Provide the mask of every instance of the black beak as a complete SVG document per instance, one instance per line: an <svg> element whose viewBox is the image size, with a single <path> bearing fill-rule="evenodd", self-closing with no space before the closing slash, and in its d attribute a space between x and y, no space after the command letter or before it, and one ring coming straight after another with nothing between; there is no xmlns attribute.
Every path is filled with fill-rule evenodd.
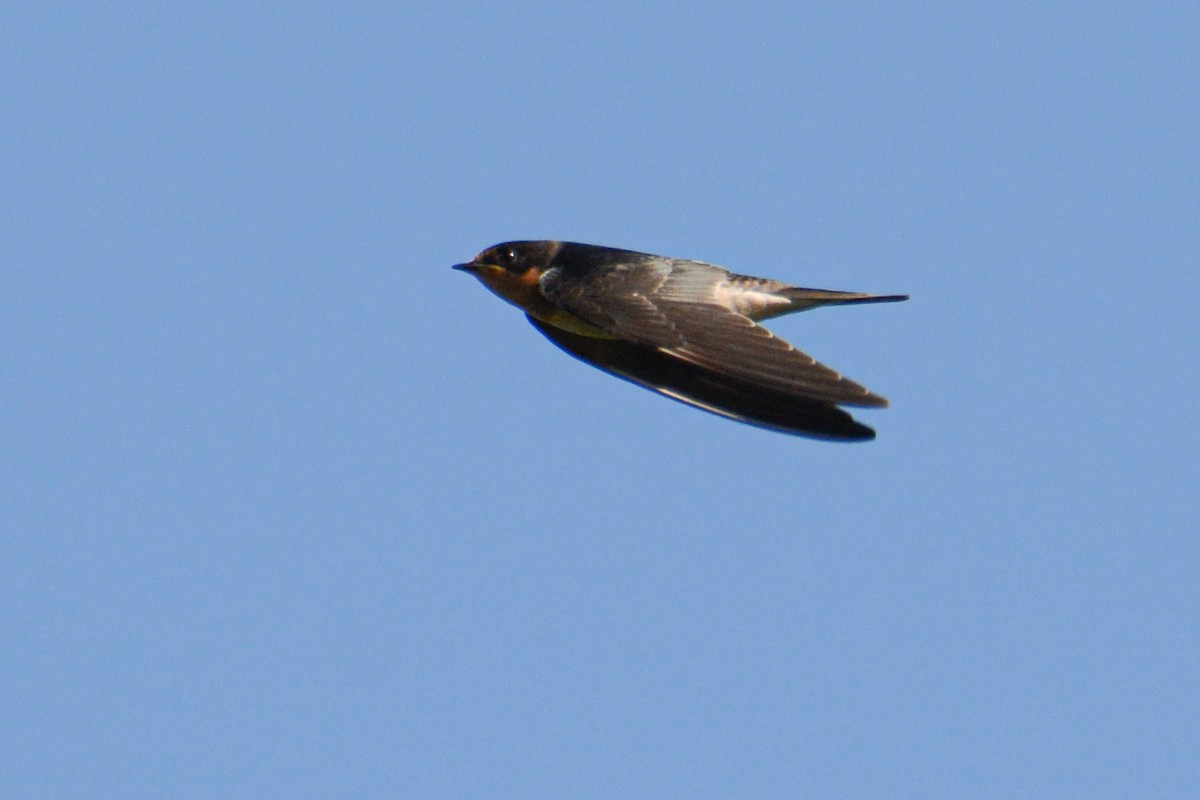
<svg viewBox="0 0 1200 800"><path fill-rule="evenodd" d="M452 265L452 269L470 272L476 272L481 266L473 262L469 262L467 263L461 263Z"/></svg>

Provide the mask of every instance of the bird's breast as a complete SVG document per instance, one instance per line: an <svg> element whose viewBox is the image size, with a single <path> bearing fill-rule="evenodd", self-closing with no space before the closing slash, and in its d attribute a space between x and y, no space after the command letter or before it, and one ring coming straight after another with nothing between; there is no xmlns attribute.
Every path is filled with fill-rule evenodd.
<svg viewBox="0 0 1200 800"><path fill-rule="evenodd" d="M479 274L479 279L493 292L510 303L519 307L535 318L568 332L596 338L614 339L618 337L551 303L541 292L540 283L541 272L536 267L517 274L498 268L494 268Z"/></svg>

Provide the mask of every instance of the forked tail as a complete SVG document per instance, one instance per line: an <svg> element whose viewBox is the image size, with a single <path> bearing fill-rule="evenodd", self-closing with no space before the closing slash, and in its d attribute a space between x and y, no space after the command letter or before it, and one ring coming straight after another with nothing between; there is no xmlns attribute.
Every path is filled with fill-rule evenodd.
<svg viewBox="0 0 1200 800"><path fill-rule="evenodd" d="M880 295L856 292L848 292L814 289L798 287L791 287L778 293L794 302L797 310L832 304L841 305L850 304L896 302L909 300L909 295Z"/></svg>

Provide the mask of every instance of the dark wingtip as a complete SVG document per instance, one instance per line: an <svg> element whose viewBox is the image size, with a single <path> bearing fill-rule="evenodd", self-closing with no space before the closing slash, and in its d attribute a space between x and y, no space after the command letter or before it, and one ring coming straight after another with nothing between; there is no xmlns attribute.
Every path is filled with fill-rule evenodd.
<svg viewBox="0 0 1200 800"><path fill-rule="evenodd" d="M570 333L527 315L532 325L565 352L602 370L677 401L720 416L754 426L784 433L831 441L846 442L869 441L875 439L875 431L832 403L782 393L699 367L669 356L655 349L619 340L597 338Z"/></svg>

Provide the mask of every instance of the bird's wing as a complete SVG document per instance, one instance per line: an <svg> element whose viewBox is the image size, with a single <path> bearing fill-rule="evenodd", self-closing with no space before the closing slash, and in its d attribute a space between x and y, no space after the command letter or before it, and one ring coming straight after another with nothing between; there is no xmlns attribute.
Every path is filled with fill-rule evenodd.
<svg viewBox="0 0 1200 800"><path fill-rule="evenodd" d="M802 352L728 305L730 274L725 270L705 263L653 257L608 266L602 270L573 271L553 268L542 277L541 291L551 303L624 340L646 346L709 371L788 396L820 402L873 407L887 406L887 401Z"/></svg>
<svg viewBox="0 0 1200 800"><path fill-rule="evenodd" d="M658 349L618 339L605 339L572 333L527 315L533 326L565 352L602 370L678 401L727 418L789 434L844 441L863 441L875 439L875 432L832 404L777 391L683 361Z"/></svg>

